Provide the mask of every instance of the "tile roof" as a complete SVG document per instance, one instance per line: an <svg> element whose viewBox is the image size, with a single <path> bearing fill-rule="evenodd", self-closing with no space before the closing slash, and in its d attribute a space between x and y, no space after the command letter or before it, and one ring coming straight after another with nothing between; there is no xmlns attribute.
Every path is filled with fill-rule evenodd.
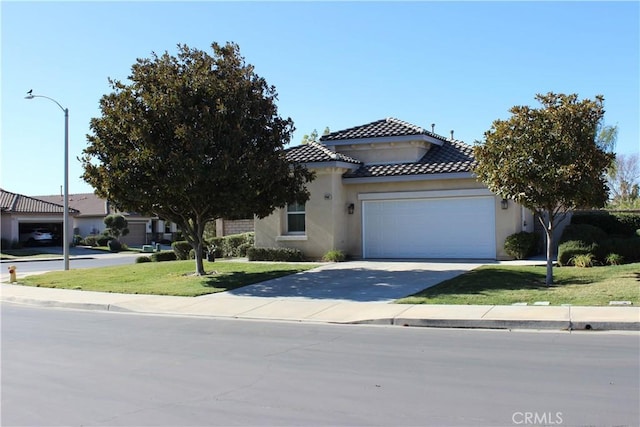
<svg viewBox="0 0 640 427"><path fill-rule="evenodd" d="M323 145L315 142L309 142L311 143L301 145L287 149L286 154L287 159L291 162L307 163L312 162L329 162L338 161L357 164L362 164L359 160L335 152Z"/></svg>
<svg viewBox="0 0 640 427"><path fill-rule="evenodd" d="M114 212L109 212L106 200L99 197L93 193L78 193L69 195L69 206L79 211L82 214L79 216L104 216ZM44 201L61 205L64 203L62 195L44 195L42 196L33 196L33 197Z"/></svg>
<svg viewBox="0 0 640 427"><path fill-rule="evenodd" d="M350 128L334 132L324 135L320 138L321 142L343 140L388 137L401 136L424 135L447 142L447 138L429 131L419 126L394 118L386 118L363 125Z"/></svg>
<svg viewBox="0 0 640 427"><path fill-rule="evenodd" d="M412 163L382 164L378 165L363 165L355 171L344 173L343 178L387 177L392 176L414 175L444 173L470 172L475 165L475 159L473 155L473 147L466 144L460 141L447 141L441 146L433 145L419 161Z"/></svg>
<svg viewBox="0 0 640 427"><path fill-rule="evenodd" d="M17 213L64 213L64 206L59 204L53 203L35 198L13 193L0 189L0 209L2 212ZM77 213L77 210L70 208L69 213Z"/></svg>
<svg viewBox="0 0 640 427"><path fill-rule="evenodd" d="M145 216L134 212L118 211L113 204L110 203L105 199L99 197L94 193L78 193L69 195L69 206L79 211L79 217L85 217L98 216L103 217L112 214L119 213L127 217L147 217ZM43 196L33 196L36 198L52 203L63 204L63 196L59 195L45 195Z"/></svg>

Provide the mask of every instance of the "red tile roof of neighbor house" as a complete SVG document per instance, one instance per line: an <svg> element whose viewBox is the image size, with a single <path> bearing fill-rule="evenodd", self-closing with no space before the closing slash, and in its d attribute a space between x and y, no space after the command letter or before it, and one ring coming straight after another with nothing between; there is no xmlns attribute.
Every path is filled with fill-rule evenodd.
<svg viewBox="0 0 640 427"><path fill-rule="evenodd" d="M119 211L109 202L93 193L78 193L69 195L69 206L79 211L79 217L89 217L94 216L103 217L112 214L118 213L128 217L147 217L134 212L123 212ZM53 203L63 204L63 195L45 195L43 196L33 196L36 198Z"/></svg>
<svg viewBox="0 0 640 427"><path fill-rule="evenodd" d="M401 136L426 135L447 142L447 138L429 131L419 126L394 118L386 118L363 125L350 128L330 133L321 137L319 141L330 141L356 139L373 138Z"/></svg>
<svg viewBox="0 0 640 427"><path fill-rule="evenodd" d="M92 193L69 194L69 206L79 211L81 216L104 216L110 214L109 207L105 200ZM63 195L43 195L41 196L33 196L35 198L52 203L63 204Z"/></svg>
<svg viewBox="0 0 640 427"><path fill-rule="evenodd" d="M389 118L325 135L320 139L321 143L311 143L287 149L287 159L292 162L306 163L342 161L361 165L358 169L345 173L343 178L387 177L391 176L414 175L445 173L471 172L476 163L473 153L473 147L461 141L452 140L425 130L420 127L397 119ZM442 145L432 144L430 148L422 158L416 162L366 165L356 159L334 152L325 146L321 141L332 141L365 138L403 136L426 135L443 141Z"/></svg>
<svg viewBox="0 0 640 427"><path fill-rule="evenodd" d="M0 209L2 212L15 213L64 213L64 208L63 204L58 204L36 198L10 192L0 189ZM78 214L77 210L70 207L69 212L73 214Z"/></svg>

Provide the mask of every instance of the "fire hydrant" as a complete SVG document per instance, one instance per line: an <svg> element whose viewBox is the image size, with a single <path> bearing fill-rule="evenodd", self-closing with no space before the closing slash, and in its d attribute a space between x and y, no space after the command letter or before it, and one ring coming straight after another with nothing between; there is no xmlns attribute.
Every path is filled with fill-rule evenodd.
<svg viewBox="0 0 640 427"><path fill-rule="evenodd" d="M10 275L10 283L14 283L17 282L16 271L16 266L14 265L12 265L8 267L8 268Z"/></svg>

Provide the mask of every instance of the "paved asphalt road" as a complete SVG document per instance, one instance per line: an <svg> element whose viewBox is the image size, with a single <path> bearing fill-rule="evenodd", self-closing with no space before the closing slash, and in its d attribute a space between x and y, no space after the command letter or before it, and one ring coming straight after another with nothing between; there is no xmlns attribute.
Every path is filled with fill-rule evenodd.
<svg viewBox="0 0 640 427"><path fill-rule="evenodd" d="M98 426L173 425L248 425L448 426L581 425L639 426L639 334L481 331L341 325L322 325L139 315L36 308L2 304L2 425L94 425Z"/></svg>
<svg viewBox="0 0 640 427"><path fill-rule="evenodd" d="M119 254L115 254L93 251L85 251L87 252L77 254L78 258L74 258L70 259L70 269L101 267L116 265L134 264L136 257L143 254L124 252ZM30 261L12 262L8 260L2 261L2 273L5 274L9 265L16 265L18 273L64 270L64 263L62 259L48 260L42 257L42 259Z"/></svg>

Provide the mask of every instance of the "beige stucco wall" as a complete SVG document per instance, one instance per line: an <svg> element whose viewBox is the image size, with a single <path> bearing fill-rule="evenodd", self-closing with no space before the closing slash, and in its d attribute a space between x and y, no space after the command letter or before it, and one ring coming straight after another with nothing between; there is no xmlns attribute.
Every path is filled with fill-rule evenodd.
<svg viewBox="0 0 640 427"><path fill-rule="evenodd" d="M0 237L9 241L10 243L13 239L13 234L11 226L12 223L11 218L11 214L0 214Z"/></svg>
<svg viewBox="0 0 640 427"><path fill-rule="evenodd" d="M404 163L411 162L416 162L424 156L430 147L430 143L423 141L405 141L401 142L395 142L368 144L363 144L343 145L332 147L334 151L341 153L352 158L356 158L366 164Z"/></svg>
<svg viewBox="0 0 640 427"><path fill-rule="evenodd" d="M309 258L320 258L331 249L338 249L346 251L348 242L346 217L347 213L345 194L342 182L342 175L346 170L342 168L325 168L321 169L315 169L316 179L307 185L311 195L305 206L306 216L306 235L287 235L286 230L286 209L278 209L271 215L263 219L255 219L255 246L260 247L287 247L299 249Z"/></svg>
<svg viewBox="0 0 640 427"><path fill-rule="evenodd" d="M358 196L367 193L384 193L473 189L485 189L484 185L472 178L447 179L395 182L344 184L342 177L343 169L334 168L330 169L316 169L317 178L308 187L312 198L306 203L306 234L302 236L286 236L286 210L280 209L270 216L255 222L256 247L288 247L300 249L310 258L320 258L330 249L340 249L353 258L362 258L362 202ZM509 259L508 255L504 252L504 242L508 235L524 230L532 231L533 218L528 211L523 211L520 207L510 200L507 209L501 208L501 198L495 196L496 246L496 258L501 259ZM356 206L353 214L348 214L347 206L352 203Z"/></svg>

